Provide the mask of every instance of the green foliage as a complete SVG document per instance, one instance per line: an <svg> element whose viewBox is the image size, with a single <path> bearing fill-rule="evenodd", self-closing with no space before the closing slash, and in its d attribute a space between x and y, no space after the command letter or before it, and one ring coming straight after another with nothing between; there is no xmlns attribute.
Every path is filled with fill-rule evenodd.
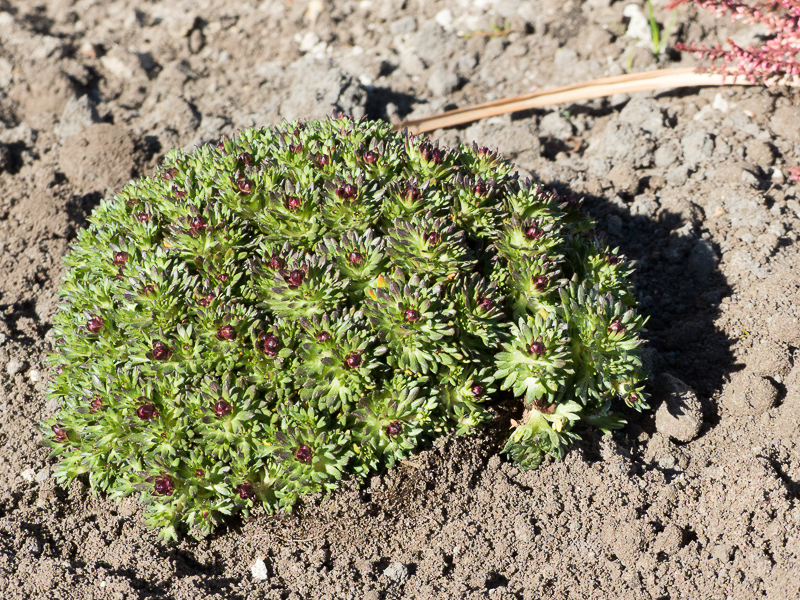
<svg viewBox="0 0 800 600"><path fill-rule="evenodd" d="M646 407L638 351L642 320L635 312L627 278L631 267L599 241L577 208L511 175L511 167L483 147L441 148L418 137L390 133L387 124L337 119L252 130L190 153L172 151L156 176L132 182L115 197L100 204L69 255L59 311L54 320L56 373L48 394L60 402L61 411L42 425L47 442L61 459L55 475L61 483L87 473L92 486L119 498L139 491L150 521L168 539L187 526L209 533L223 516L262 506L268 511L290 508L303 495L331 490L346 471L362 475L405 458L423 442L452 431L466 434L489 419L486 402L510 393L521 398L525 412L504 451L524 467L536 467L547 453L559 458L582 424L608 430L623 424L609 409L616 397L639 409Z"/></svg>

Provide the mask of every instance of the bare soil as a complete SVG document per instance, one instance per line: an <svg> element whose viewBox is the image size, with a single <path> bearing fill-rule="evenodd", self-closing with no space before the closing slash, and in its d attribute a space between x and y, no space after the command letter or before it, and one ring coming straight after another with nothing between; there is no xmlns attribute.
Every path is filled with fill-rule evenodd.
<svg viewBox="0 0 800 600"><path fill-rule="evenodd" d="M636 293L649 320L647 359L652 373L653 411L627 415L631 425L610 437L588 432L561 464L548 461L537 471L521 471L497 455L514 414L502 413L479 436L442 439L402 465L364 481L348 480L331 496L308 498L292 515L231 520L213 536L162 544L144 524L135 498L116 504L77 481L64 490L50 478L54 463L40 444L39 422L58 408L46 399L51 324L65 253L94 206L133 177L149 174L171 147L193 147L247 127L343 112L395 122L453 107L631 70L693 64L671 51L657 57L625 36L624 2L609 0L264 0L177 0L162 3L127 0L0 0L0 596L9 600L29 598L210 598L331 599L454 598L787 599L800 597L800 369L796 365L800 345L799 188L787 169L800 165L800 111L797 92L751 87L636 94L489 119L460 129L434 133L446 144L473 141L498 149L527 176L584 201L611 242L636 261ZM757 31L681 10L673 40L756 42Z"/></svg>

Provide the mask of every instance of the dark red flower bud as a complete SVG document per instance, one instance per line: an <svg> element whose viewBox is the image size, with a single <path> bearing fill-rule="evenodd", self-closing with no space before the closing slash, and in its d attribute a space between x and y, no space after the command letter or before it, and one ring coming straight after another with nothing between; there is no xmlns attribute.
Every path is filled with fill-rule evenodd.
<svg viewBox="0 0 800 600"><path fill-rule="evenodd" d="M350 263L354 266L359 266L363 264L365 256L361 252L353 251L348 255L348 259Z"/></svg>
<svg viewBox="0 0 800 600"><path fill-rule="evenodd" d="M301 142L297 142L296 144L290 144L288 149L292 152L297 154L302 153L303 149L303 146Z"/></svg>
<svg viewBox="0 0 800 600"><path fill-rule="evenodd" d="M429 246L435 246L439 244L441 240L441 235L437 232L434 231L424 234L423 238Z"/></svg>
<svg viewBox="0 0 800 600"><path fill-rule="evenodd" d="M248 482L245 482L236 487L236 491L239 495L241 499L250 501L254 500L256 496L254 488L252 484Z"/></svg>
<svg viewBox="0 0 800 600"><path fill-rule="evenodd" d="M345 200L353 200L356 198L358 191L357 187L352 184L348 183L336 189L336 194L340 199Z"/></svg>
<svg viewBox="0 0 800 600"><path fill-rule="evenodd" d="M276 356L281 348L281 343L279 338L275 335L268 335L264 337L263 336L261 348L264 353L270 356Z"/></svg>
<svg viewBox="0 0 800 600"><path fill-rule="evenodd" d="M473 185L471 189L473 193L477 196L481 197L485 197L486 193L486 187L485 183L481 180L479 180Z"/></svg>
<svg viewBox="0 0 800 600"><path fill-rule="evenodd" d="M151 284L147 284L141 288L141 295L149 296L155 293L155 286Z"/></svg>
<svg viewBox="0 0 800 600"><path fill-rule="evenodd" d="M158 415L158 411L153 403L146 402L138 407L136 413L139 418L144 421L153 421Z"/></svg>
<svg viewBox="0 0 800 600"><path fill-rule="evenodd" d="M203 307L205 307L209 306L211 302L215 297L215 295L211 293L209 293L209 294L202 298L198 300L198 304Z"/></svg>
<svg viewBox="0 0 800 600"><path fill-rule="evenodd" d="M128 253L123 251L115 252L113 259L113 263L117 266L123 266L127 261L129 257Z"/></svg>
<svg viewBox="0 0 800 600"><path fill-rule="evenodd" d="M322 331L317 334L316 338L318 342L323 343L328 341L332 338L331 337L330 333L326 331Z"/></svg>
<svg viewBox="0 0 800 600"><path fill-rule="evenodd" d="M544 276L540 276L535 278L533 282L535 288L539 291L543 291L547 286L549 282L548 277Z"/></svg>
<svg viewBox="0 0 800 600"><path fill-rule="evenodd" d="M177 199L180 200L186 197L188 195L187 194L186 190L181 189L177 190L176 190L175 194Z"/></svg>
<svg viewBox="0 0 800 600"><path fill-rule="evenodd" d="M306 464L310 463L313 457L313 450L308 446L302 443L296 450L294 454L298 461Z"/></svg>
<svg viewBox="0 0 800 600"><path fill-rule="evenodd" d="M225 273L221 273L218 277L218 280L223 283L227 281L229 276Z"/></svg>
<svg viewBox="0 0 800 600"><path fill-rule="evenodd" d="M190 228L189 233L193 235L197 235L203 231L207 228L207 223L201 216L196 216L190 220Z"/></svg>
<svg viewBox="0 0 800 600"><path fill-rule="evenodd" d="M216 337L220 340L226 340L231 341L236 339L237 333L234 327L230 325L223 325L217 332Z"/></svg>
<svg viewBox="0 0 800 600"><path fill-rule="evenodd" d="M345 360L345 364L350 368L355 368L359 367L362 363L361 357L359 353L353 353L348 355Z"/></svg>
<svg viewBox="0 0 800 600"><path fill-rule="evenodd" d="M625 332L625 328L623 324L618 320L614 320L607 329L608 333L621 333Z"/></svg>
<svg viewBox="0 0 800 600"><path fill-rule="evenodd" d="M134 205L138 204L141 200L140 198L136 197L131 197L133 198L129 198L127 201L130 205Z"/></svg>
<svg viewBox="0 0 800 600"><path fill-rule="evenodd" d="M364 162L368 164L372 164L376 163L379 157L377 153L372 151L366 151L362 156Z"/></svg>
<svg viewBox="0 0 800 600"><path fill-rule="evenodd" d="M399 435L402 431L402 422L398 421L395 421L388 424L385 429L386 432L389 437L395 437Z"/></svg>
<svg viewBox="0 0 800 600"><path fill-rule="evenodd" d="M104 321L102 317L96 317L91 318L86 325L87 330L92 333L95 334L99 333L102 329L104 325Z"/></svg>
<svg viewBox="0 0 800 600"><path fill-rule="evenodd" d="M174 491L174 481L170 475L165 474L161 476L156 477L154 481L154 491L156 495L163 496L171 496Z"/></svg>
<svg viewBox="0 0 800 600"><path fill-rule="evenodd" d="M605 262L610 265L615 265L619 263L621 259L617 256L612 254L608 254L606 255L605 256Z"/></svg>
<svg viewBox="0 0 800 600"><path fill-rule="evenodd" d="M471 387L471 391L474 397L479 397L483 394L485 390L483 386L479 384L476 384Z"/></svg>
<svg viewBox="0 0 800 600"><path fill-rule="evenodd" d="M541 236L542 232L535 223L524 229L524 236L530 240L536 240Z"/></svg>
<svg viewBox="0 0 800 600"><path fill-rule="evenodd" d="M286 199L286 207L291 211L295 211L299 210L302 206L302 201L299 197L291 196Z"/></svg>
<svg viewBox="0 0 800 600"><path fill-rule="evenodd" d="M150 213L142 212L137 214L136 219L141 223L145 223L150 221L151 217Z"/></svg>
<svg viewBox="0 0 800 600"><path fill-rule="evenodd" d="M305 276L305 271L297 269L290 272L285 279L291 287L299 287L304 282Z"/></svg>
<svg viewBox="0 0 800 600"><path fill-rule="evenodd" d="M219 140L215 145L218 150L224 151L225 149L224 140Z"/></svg>
<svg viewBox="0 0 800 600"><path fill-rule="evenodd" d="M159 360L168 360L171 356L172 352L169 346L163 342L159 340L154 340L152 343L153 351L153 355L154 359Z"/></svg>
<svg viewBox="0 0 800 600"><path fill-rule="evenodd" d="M213 408L214 412L218 418L224 417L232 412L233 408L231 404L226 401L222 398L219 398L217 402L215 403Z"/></svg>
<svg viewBox="0 0 800 600"><path fill-rule="evenodd" d="M487 147L484 146L479 148L477 152L479 156L493 155L493 152Z"/></svg>
<svg viewBox="0 0 800 600"><path fill-rule="evenodd" d="M407 185L404 190L405 196L408 201L414 202L419 200L421 196L421 192L416 185L411 186Z"/></svg>
<svg viewBox="0 0 800 600"><path fill-rule="evenodd" d="M90 404L90 413L94 413L102 409L104 404L100 396L96 396Z"/></svg>
<svg viewBox="0 0 800 600"><path fill-rule="evenodd" d="M169 168L162 172L161 176L163 180L173 180L174 178L178 173L178 169L176 168Z"/></svg>
<svg viewBox="0 0 800 600"><path fill-rule="evenodd" d="M318 153L315 158L317 163L319 167L324 167L328 165L330 161L329 157L327 155Z"/></svg>
<svg viewBox="0 0 800 600"><path fill-rule="evenodd" d="M51 428L55 437L56 441L61 442L66 441L68 437L67 432L58 425L54 424Z"/></svg>
<svg viewBox="0 0 800 600"><path fill-rule="evenodd" d="M55 369L56 373L59 375L63 374L63 367L62 365L58 365Z"/></svg>
<svg viewBox="0 0 800 600"><path fill-rule="evenodd" d="M196 477L200 478L204 477L205 474L203 470L201 469L196 469L194 474L195 474Z"/></svg>
<svg viewBox="0 0 800 600"><path fill-rule="evenodd" d="M236 180L236 184L238 189L241 194L250 194L252 190L253 186L253 182L251 180L244 178Z"/></svg>
<svg viewBox="0 0 800 600"><path fill-rule="evenodd" d="M539 341L535 341L530 345L529 350L531 354L541 355L544 354L546 349L543 343Z"/></svg>
<svg viewBox="0 0 800 600"><path fill-rule="evenodd" d="M244 166L248 166L252 163L252 158L249 153L243 152L238 155L238 161L244 165Z"/></svg>
<svg viewBox="0 0 800 600"><path fill-rule="evenodd" d="M404 312L404 317L407 322L411 323L415 323L420 322L421 316L418 310L414 309L406 309Z"/></svg>
<svg viewBox="0 0 800 600"><path fill-rule="evenodd" d="M492 310L495 305L494 301L491 298L486 297L479 299L479 306L482 310L487 312Z"/></svg>
<svg viewBox="0 0 800 600"><path fill-rule="evenodd" d="M639 401L639 397L637 393L633 392L629 394L625 401L627 404L632 405L636 404Z"/></svg>
<svg viewBox="0 0 800 600"><path fill-rule="evenodd" d="M282 257L278 256L271 256L269 263L270 268L275 270L279 270L285 268L285 261Z"/></svg>

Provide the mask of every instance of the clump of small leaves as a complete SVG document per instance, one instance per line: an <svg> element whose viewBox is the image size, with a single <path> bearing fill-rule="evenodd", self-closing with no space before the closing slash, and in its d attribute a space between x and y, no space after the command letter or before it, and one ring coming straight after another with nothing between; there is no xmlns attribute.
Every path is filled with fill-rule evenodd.
<svg viewBox="0 0 800 600"><path fill-rule="evenodd" d="M69 255L59 311L54 320L56 373L49 392L62 408L42 426L47 442L61 459L55 475L62 483L87 473L91 486L119 498L138 492L148 507L148 521L170 539L181 525L209 533L224 514L247 513L255 506L289 510L302 495L331 490L345 472L363 475L404 458L425 441L452 431L468 433L489 419L486 403L513 392L525 409L503 451L524 468L537 467L546 454L559 458L584 425L613 430L624 422L609 409L616 398L638 409L646 407L637 348L643 321L634 310L627 261L600 241L577 207L511 175L511 166L483 147L444 148L419 137L392 133L386 124L339 118L252 130L191 152L172 151L157 175L132 182L115 197L100 204Z"/></svg>

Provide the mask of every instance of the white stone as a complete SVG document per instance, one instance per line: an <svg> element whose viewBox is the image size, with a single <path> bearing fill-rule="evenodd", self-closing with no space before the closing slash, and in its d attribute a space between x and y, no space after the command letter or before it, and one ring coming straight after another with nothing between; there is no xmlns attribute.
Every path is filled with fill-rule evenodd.
<svg viewBox="0 0 800 600"><path fill-rule="evenodd" d="M254 581L266 581L269 577L266 565L263 558L259 557L251 566L251 574Z"/></svg>
<svg viewBox="0 0 800 600"><path fill-rule="evenodd" d="M30 468L28 468L20 473L20 474L23 478L24 479L29 482L33 482L35 477L35 473L34 469Z"/></svg>

